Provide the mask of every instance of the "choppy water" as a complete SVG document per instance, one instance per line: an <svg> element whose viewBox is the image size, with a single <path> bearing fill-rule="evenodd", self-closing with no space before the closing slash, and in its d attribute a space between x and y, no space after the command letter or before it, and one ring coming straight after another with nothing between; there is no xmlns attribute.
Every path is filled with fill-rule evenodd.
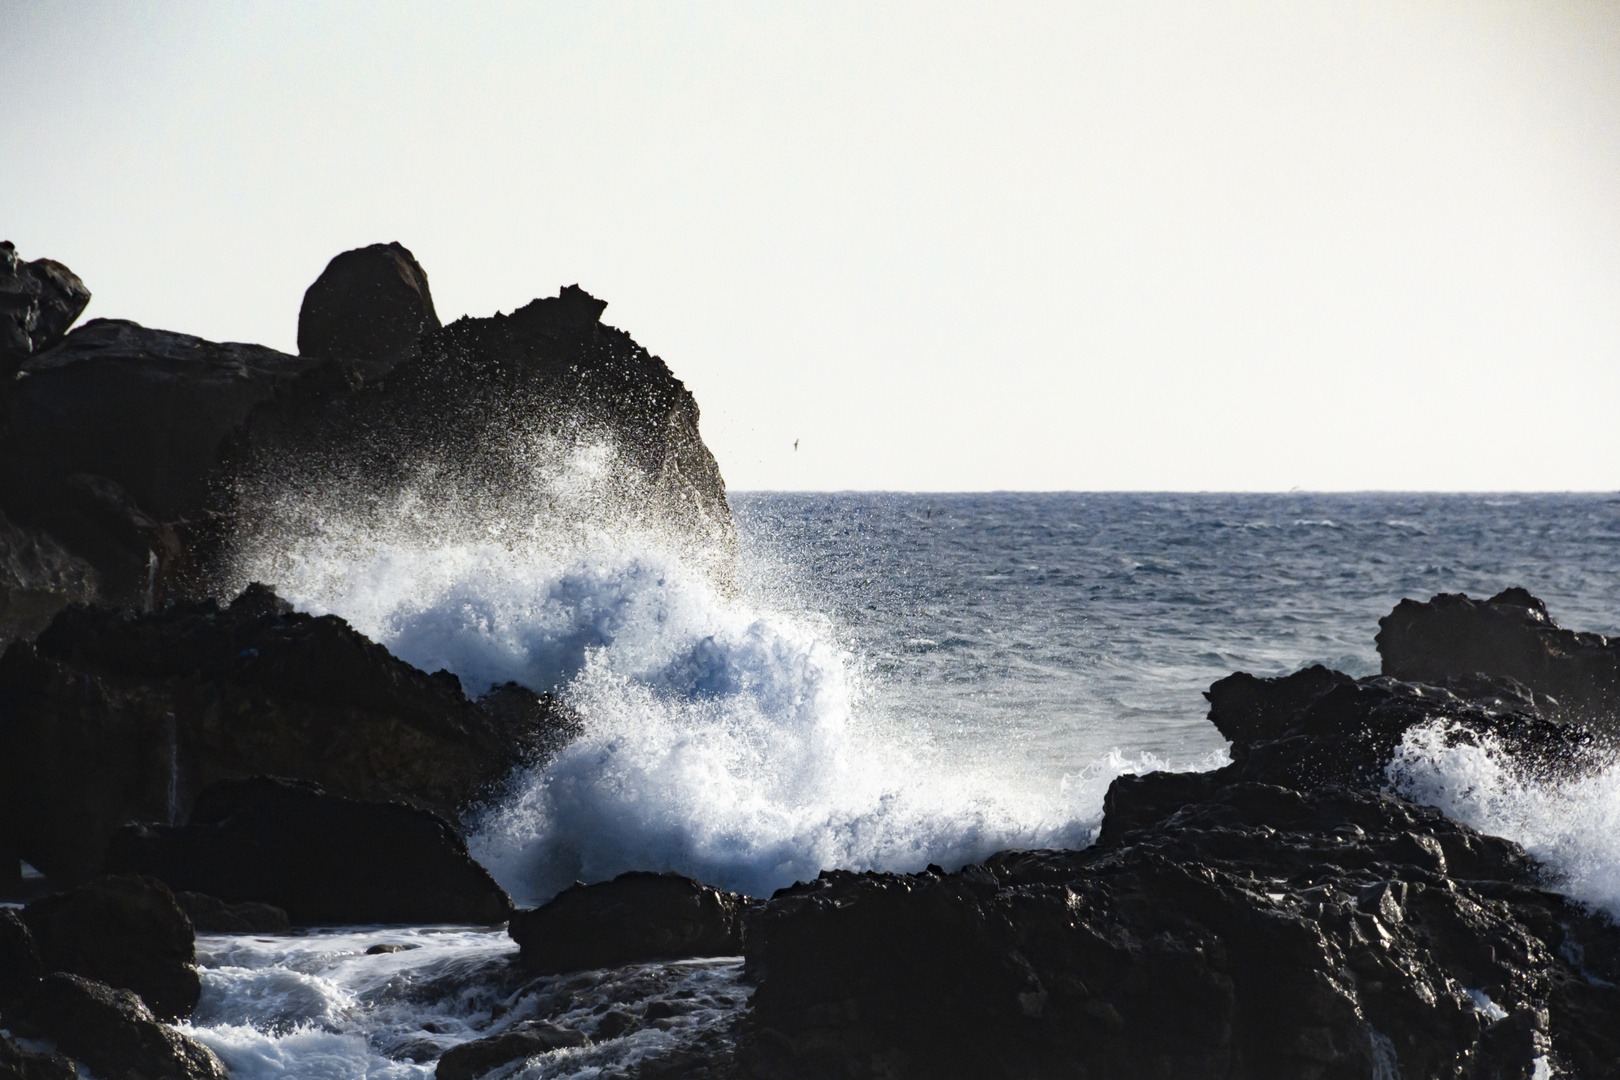
<svg viewBox="0 0 1620 1080"><path fill-rule="evenodd" d="M517 778L513 797L470 820L472 850L518 899L537 902L575 879L601 880L627 869L671 869L758 895L831 866L904 870L959 865L1008 846L1085 845L1095 833L1108 780L1126 769L1209 767L1224 760L1224 745L1204 717L1203 688L1235 669L1277 675L1319 661L1359 675L1377 671L1376 623L1400 598L1527 586L1567 625L1613 634L1620 625L1620 505L1596 496L871 495L734 495L743 553L733 580L715 570L724 560L605 513L597 526L556 528L543 513L514 521L509 498L494 506L421 498L354 521L327 514L321 528L243 551L242 575L270 581L305 610L339 613L419 667L456 670L471 692L508 679L562 692L586 715L587 733L540 773ZM337 931L280 942L211 941L200 1034L248 1076L420 1076L425 1054L508 1023L492 1010L514 1006L509 943L499 935L408 931L422 948L375 958L356 951L379 932ZM1620 912L1620 789L1607 773L1557 790L1527 785L1489 748L1461 756L1415 738L1391 783L1478 826L1523 840L1572 894ZM670 1032L653 1030L533 1061L520 1075L611 1075L637 1054L666 1052ZM732 965L700 967L716 1006L694 1030L717 1031L742 1000ZM594 496L573 477L565 494L576 508Z"/></svg>

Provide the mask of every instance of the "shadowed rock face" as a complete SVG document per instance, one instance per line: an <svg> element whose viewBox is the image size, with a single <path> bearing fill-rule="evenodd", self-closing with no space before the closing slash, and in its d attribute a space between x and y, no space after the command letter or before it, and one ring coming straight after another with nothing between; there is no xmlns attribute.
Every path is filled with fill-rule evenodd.
<svg viewBox="0 0 1620 1080"><path fill-rule="evenodd" d="M335 257L305 293L298 324L298 347L301 355L343 358L357 363L363 371L380 373L407 356L420 334L440 328L425 272L408 249L396 242L350 250Z"/></svg>
<svg viewBox="0 0 1620 1080"><path fill-rule="evenodd" d="M85 880L101 869L107 838L127 821L183 822L198 791L217 781L267 772L316 782L335 794L370 800L402 800L454 819L467 801L488 792L521 763L537 761L572 736L579 721L553 700L516 687L503 688L489 711L467 700L453 674L428 675L399 660L337 618L293 613L263 586L254 586L224 609L207 600L133 618L106 609L66 608L36 642L14 642L0 658L0 817L14 851L61 883Z"/></svg>
<svg viewBox="0 0 1620 1080"><path fill-rule="evenodd" d="M429 812L397 803L364 802L328 795L314 784L264 777L218 783L200 793L189 824L183 827L130 825L113 836L108 851L109 870L149 874L180 890L204 893L233 904L252 902L280 907L292 923L302 925L378 923L499 923L511 914L510 900L485 870L471 859L464 841L445 820Z"/></svg>
<svg viewBox="0 0 1620 1080"><path fill-rule="evenodd" d="M200 980L194 965L194 930L169 889L160 881L134 875L107 878L31 902L22 910L22 919L32 933L44 969L77 975L138 993L155 1016L168 1020L190 1015L200 997Z"/></svg>
<svg viewBox="0 0 1620 1080"><path fill-rule="evenodd" d="M59 973L46 976L17 1009L13 1025L19 1035L52 1040L63 1054L74 1059L105 1080L228 1080L228 1073L213 1052L173 1028L158 1022L138 994L73 975Z"/></svg>
<svg viewBox="0 0 1620 1080"><path fill-rule="evenodd" d="M748 916L745 938L748 972L758 983L745 1062L760 1078L897 1077L1167 1076L1223 1078L1415 1076L1529 1078L1544 1056L1558 1075L1614 1076L1620 1048L1620 927L1544 888L1539 868L1518 847L1384 792L1384 770L1408 729L1441 719L1452 742L1492 742L1533 773L1570 776L1602 762L1600 734L1562 719L1560 706L1509 674L1475 666L1442 687L1381 677L1359 680L1318 667L1275 680L1236 674L1210 688L1211 719L1233 743L1233 764L1211 773L1123 776L1110 785L1099 842L1084 851L1007 852L956 873L868 874L832 872L780 892Z"/></svg>
<svg viewBox="0 0 1620 1080"><path fill-rule="evenodd" d="M1522 588L1510 588L1486 600L1473 600L1463 594L1439 594L1426 603L1405 599L1382 621L1377 639L1384 675L1444 685L1480 674L1510 678L1540 697L1554 699L1543 706L1548 715L1577 720L1604 731L1620 732L1620 645L1598 634L1561 629L1551 618L1544 603Z"/></svg>

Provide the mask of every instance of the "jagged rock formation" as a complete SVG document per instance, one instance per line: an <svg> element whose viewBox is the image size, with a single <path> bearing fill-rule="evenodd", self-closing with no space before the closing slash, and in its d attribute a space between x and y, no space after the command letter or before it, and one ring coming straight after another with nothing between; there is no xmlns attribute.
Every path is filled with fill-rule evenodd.
<svg viewBox="0 0 1620 1080"><path fill-rule="evenodd" d="M66 269L44 261L0 265L0 295L30 328L3 354L13 366L0 381L0 640L30 636L62 605L92 599L138 609L218 594L230 580L231 541L245 519L263 527L267 504L288 488L375 500L421 479L424 469L453 483L457 491L502 495L515 474L532 474L539 435L565 446L602 439L619 448L617 493L633 513L726 546L733 536L722 479L697 430L698 408L684 385L626 334L598 322L605 304L573 286L511 314L439 326L424 271L404 247L389 243L342 253L309 289L300 318L299 357L256 345L213 342L120 320L96 319L63 336L89 296Z"/></svg>
<svg viewBox="0 0 1620 1080"><path fill-rule="evenodd" d="M698 956L740 955L742 948L742 917L751 901L738 894L725 892L677 874L633 871L603 883L573 885L539 908L515 912L507 932L520 946L520 960L526 969L542 975L616 966L639 961Z"/></svg>
<svg viewBox="0 0 1620 1080"><path fill-rule="evenodd" d="M63 610L35 642L14 642L0 658L0 842L61 883L85 880L101 870L108 837L128 820L174 824L184 821L199 790L217 781L263 773L315 781L334 794L369 800L401 800L454 819L467 801L488 792L521 763L537 761L576 732L578 719L552 699L509 686L493 696L489 710L467 700L453 674L428 675L399 660L336 617L293 613L263 586L254 586L223 609L209 600L134 617L105 609L74 607Z"/></svg>
<svg viewBox="0 0 1620 1080"><path fill-rule="evenodd" d="M6 1018L19 1035L53 1041L60 1053L52 1056L76 1060L102 1080L228 1080L228 1072L212 1051L173 1028L159 1022L136 993L69 974L57 973L45 976Z"/></svg>
<svg viewBox="0 0 1620 1080"><path fill-rule="evenodd" d="M129 825L114 835L108 847L108 870L149 874L178 890L204 893L232 904L252 902L280 908L292 923L302 925L381 923L498 923L507 920L513 908L507 895L468 853L466 843L444 819L425 810L390 802L364 802L327 794L314 784L263 777L217 783L200 793L187 826Z"/></svg>
<svg viewBox="0 0 1620 1080"><path fill-rule="evenodd" d="M745 935L748 970L758 984L745 1063L755 1077L980 1077L1113 1076L1364 1078L1371 1075L1466 1078L1620 1074L1620 927L1545 887L1539 869L1520 848L1383 791L1385 767L1409 729L1443 718L1451 741L1491 741L1533 770L1566 773L1593 765L1596 733L1548 714L1554 703L1500 673L1477 665L1443 687L1311 669L1277 680L1237 674L1211 687L1211 718L1233 742L1233 764L1211 773L1121 777L1109 788L1099 842L1084 851L1007 852L953 874L825 874L780 892L750 916Z"/></svg>
<svg viewBox="0 0 1620 1080"><path fill-rule="evenodd" d="M1597 634L1562 629L1551 619L1543 602L1522 588L1510 588L1486 600L1472 600L1464 594L1439 594L1426 603L1405 599L1381 621L1377 639L1385 676L1444 685L1482 673L1513 680L1541 699L1547 714L1575 720L1606 731L1620 732L1620 644Z"/></svg>

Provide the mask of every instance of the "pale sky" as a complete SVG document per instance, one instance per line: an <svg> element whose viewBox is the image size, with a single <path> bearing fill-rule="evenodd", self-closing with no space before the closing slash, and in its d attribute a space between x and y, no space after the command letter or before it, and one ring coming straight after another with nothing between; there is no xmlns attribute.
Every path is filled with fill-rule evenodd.
<svg viewBox="0 0 1620 1080"><path fill-rule="evenodd" d="M0 3L0 238L69 264L95 293L88 314L293 351L301 293L336 252L398 239L426 266L441 318L492 314L575 282L610 302L605 318L663 357L699 398L703 433L732 489L1610 490L1620 478L1620 3L1444 2L773 3L442 5Z"/></svg>

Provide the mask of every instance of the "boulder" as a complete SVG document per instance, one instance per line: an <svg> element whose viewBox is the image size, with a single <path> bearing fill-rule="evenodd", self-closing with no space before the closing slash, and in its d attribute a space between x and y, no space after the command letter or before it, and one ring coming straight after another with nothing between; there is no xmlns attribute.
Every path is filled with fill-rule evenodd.
<svg viewBox="0 0 1620 1080"><path fill-rule="evenodd" d="M617 966L634 962L681 957L739 955L742 951L741 917L750 902L748 897L726 892L674 873L630 872L603 883L571 886L539 908L514 913L507 932L519 944L521 964L534 973L549 974Z"/></svg>
<svg viewBox="0 0 1620 1080"><path fill-rule="evenodd" d="M267 777L218 782L200 793L186 827L130 825L113 836L106 861L111 871L150 874L180 891L205 893L229 904L252 902L279 907L295 925L378 923L500 923L510 916L511 901L484 869L470 858L465 842L445 820L431 812L399 803L365 802L329 794L313 783Z"/></svg>
<svg viewBox="0 0 1620 1080"><path fill-rule="evenodd" d="M359 362L369 374L381 374L408 355L420 334L441 328L433 303L426 274L409 250L396 242L349 250L334 257L305 294L298 320L298 347L301 355L339 357Z"/></svg>
<svg viewBox="0 0 1620 1080"><path fill-rule="evenodd" d="M157 1021L138 994L70 974L55 973L44 978L18 1009L17 1034L54 1041L59 1052L84 1065L100 1080L229 1080L227 1072L213 1052L175 1029Z"/></svg>
<svg viewBox="0 0 1620 1080"><path fill-rule="evenodd" d="M262 934L283 934L291 932L291 925L285 910L266 904L254 902L230 904L202 893L182 891L175 893L176 902L186 914L197 932L211 933Z"/></svg>
<svg viewBox="0 0 1620 1080"><path fill-rule="evenodd" d="M157 1017L168 1019L189 1016L199 999L201 986L195 962L193 927L168 888L160 881L133 875L109 877L74 889L35 900L22 909L22 920L32 933L44 970L81 976L136 992Z"/></svg>
<svg viewBox="0 0 1620 1080"><path fill-rule="evenodd" d="M173 824L183 821L197 790L217 781L265 772L315 781L334 794L372 800L403 800L454 818L468 801L486 794L518 765L536 762L577 731L578 719L552 699L510 691L491 712L467 700L452 675L431 676L399 660L336 617L294 613L263 586L251 586L225 609L208 600L135 617L104 609L73 607L63 610L35 642L14 642L0 659L0 822L11 822L15 849L39 870L62 882L85 880L101 870L107 838L129 820Z"/></svg>
<svg viewBox="0 0 1620 1080"><path fill-rule="evenodd" d="M0 381L12 380L20 361L33 354L47 350L59 341L88 305L91 294L80 279L60 263L45 258L23 262L10 241L0 241Z"/></svg>
<svg viewBox="0 0 1620 1080"><path fill-rule="evenodd" d="M0 646L18 637L31 637L44 628L58 610L70 603L87 603L99 593L99 574L87 560L69 551L49 534L39 529L26 529L15 525L0 511Z"/></svg>
<svg viewBox="0 0 1620 1080"><path fill-rule="evenodd" d="M472 1080L510 1062L531 1057L557 1049L590 1045L590 1040L583 1033L543 1021L530 1021L518 1025L504 1033L467 1042L450 1049L440 1058L435 1071L435 1080Z"/></svg>
<svg viewBox="0 0 1620 1080"><path fill-rule="evenodd" d="M1404 680L1444 685L1481 675L1511 679L1542 700L1548 713L1562 719L1573 719L1608 732L1620 732L1620 643L1598 634L1561 629L1549 616L1545 603L1522 588L1509 588L1486 600L1474 600L1463 594L1439 594L1426 603L1405 599L1381 621L1377 639L1383 674Z"/></svg>

